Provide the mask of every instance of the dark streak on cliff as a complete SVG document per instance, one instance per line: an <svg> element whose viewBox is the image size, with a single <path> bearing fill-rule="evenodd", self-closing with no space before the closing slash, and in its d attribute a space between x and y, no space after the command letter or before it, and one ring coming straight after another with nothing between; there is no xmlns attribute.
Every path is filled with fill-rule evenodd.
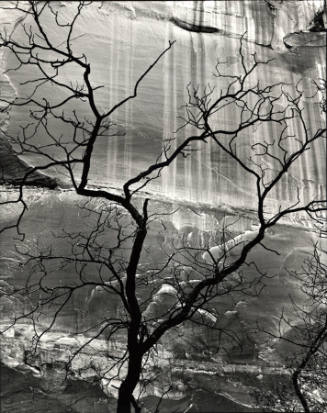
<svg viewBox="0 0 327 413"><path fill-rule="evenodd" d="M196 24L187 22L184 21L175 17L170 17L170 21L179 27L188 31L202 33L216 33L220 32L220 30L216 28L211 26L201 25Z"/></svg>
<svg viewBox="0 0 327 413"><path fill-rule="evenodd" d="M312 21L310 25L309 31L312 32L327 32L327 12L324 7L324 9L317 13L316 14ZM326 20L326 24L325 22L324 20Z"/></svg>

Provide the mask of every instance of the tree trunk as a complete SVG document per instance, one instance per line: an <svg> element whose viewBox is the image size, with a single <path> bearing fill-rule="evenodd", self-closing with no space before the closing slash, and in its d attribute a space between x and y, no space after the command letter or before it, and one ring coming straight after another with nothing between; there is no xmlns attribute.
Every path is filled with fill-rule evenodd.
<svg viewBox="0 0 327 413"><path fill-rule="evenodd" d="M297 369L293 374L292 377L293 385L296 393L301 403L305 413L310 413L310 409L308 405L307 401L301 390L298 380L299 378L300 370Z"/></svg>
<svg viewBox="0 0 327 413"><path fill-rule="evenodd" d="M142 362L142 355L138 353L139 354L130 354L128 365L128 370L127 375L120 387L119 390L117 406L117 413L132 413L132 407L135 413L139 413L141 411L138 407L133 396L133 392L139 380L141 372Z"/></svg>

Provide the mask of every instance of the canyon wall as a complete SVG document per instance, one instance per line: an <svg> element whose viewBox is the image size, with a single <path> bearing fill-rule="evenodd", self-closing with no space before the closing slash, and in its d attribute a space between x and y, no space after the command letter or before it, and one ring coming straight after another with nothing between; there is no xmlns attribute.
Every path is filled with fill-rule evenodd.
<svg viewBox="0 0 327 413"><path fill-rule="evenodd" d="M112 120L118 123L116 136L99 140L91 170L93 185L117 186L157 159L168 139L173 139L172 148L196 131L190 126L176 132L182 124L185 113L183 105L188 101L187 88L189 84L202 90L208 85L216 88L217 92L225 89L227 80L213 77L215 66L219 60L223 73L240 74L240 37L245 34L246 38L243 43L244 53L248 60L251 53L256 53L257 59L263 61L272 60L268 65L260 68L253 74L253 85L259 80L263 85L281 81L294 85L300 79L307 95L314 91L313 80L326 77L324 20L323 1L290 1L152 2L96 2L85 9L77 22L74 34L74 51L84 53L91 65L91 80L101 87L95 96L100 108L104 111L132 92L137 79L172 40L177 42L144 80L140 88L138 98L127 103L114 114ZM232 206L244 207L255 206L256 199L251 192L253 182L248 175L210 140L204 145L198 143L192 147L193 153L186 158L181 157L162 173L162 177L150 185L150 191L173 199L201 202L215 206L225 203ZM326 146L321 142L296 164L271 195L272 201L294 201L299 186L301 198L308 200L324 191L326 171L325 164ZM250 155L250 145L261 139L276 139L281 130L275 125L266 123L256 130L250 129L239 137L238 152L240 157ZM23 85L27 75L23 70L7 72L2 78L2 93L23 96L32 90L32 85ZM28 121L28 111L25 107L12 109L3 125L13 137L19 133L19 125ZM308 102L306 109L310 131L321 127L324 120L319 116L319 95L315 102ZM221 109L213 121L226 130L236 125L235 112ZM67 2L54 2L63 20L70 18L75 9ZM67 73L64 69L61 73L63 81L73 80L79 82L82 73L73 65ZM8 30L12 29L15 12L2 9L2 19ZM48 29L55 44L62 42L62 33L54 28L49 17ZM21 40L25 36L22 25L31 23L27 20L15 25L14 37ZM7 54L1 62L4 70L18 63L12 55ZM304 132L298 123L294 122L290 129L302 140ZM25 154L24 159L32 165L41 161L38 156ZM87 115L87 109L79 102L75 108L78 113ZM66 95L59 88L54 96L57 101ZM58 123L56 132L66 134L65 126ZM37 75L30 66L28 76ZM42 142L41 130L36 141Z"/></svg>
<svg viewBox="0 0 327 413"><path fill-rule="evenodd" d="M91 79L97 85L104 86L95 93L101 110L105 111L132 92L137 79L172 40L177 42L143 81L137 97L116 111L112 120L117 124L115 136L100 139L97 143L91 169L91 186L113 188L119 192L123 183L155 160L171 138L171 149L195 131L192 127L178 128L183 124L184 104L188 100L187 85L192 85L202 90L209 84L219 90L227 87L226 81L212 76L218 60L227 73L236 75L241 71L240 58L241 36L245 34L242 49L248 60L253 52L259 60L273 59L253 76L253 82L261 81L263 85L281 81L290 83L294 93L298 79L308 97L315 92L313 80L326 77L326 14L323 0L287 1L234 1L94 2L84 10L77 22L73 40L74 50L86 54L91 66ZM213 305L217 318L211 321L216 330L189 323L163 338L163 345L177 360L209 360L213 363L283 364L283 356L275 343L255 331L258 324L278 335L285 332L279 323L282 310L292 318L292 303L289 296L301 302L302 294L296 279L289 277L288 269L299 270L317 238L311 223L300 215L283 222L267 235L266 249L259 246L252 252L250 257L268 277L263 280L261 293L246 296L241 293L219 298ZM189 156L180 158L147 187L152 212L165 211L170 213L162 226L150 225L148 247L142 262L143 268L152 268L163 259L164 250L178 240L186 241L190 247L214 247L217 243L216 235L228 225L233 237L253 230L255 218L252 214L257 202L253 189L253 180L212 142L196 144ZM61 230L74 231L84 227L87 218L75 207L83 202L71 189L67 175L57 170L49 170L46 175L35 173L29 176L30 187L25 192L28 208L20 229L27 235L22 243L14 230L0 235L1 258L0 267L2 323L8 323L12 312L26 310L31 304L25 297L7 298L12 286L22 286L33 269L24 263L24 257L19 251L35 251L37 244L63 251L67 245L60 240ZM298 195L303 202L326 194L326 144L322 139L300 158L270 196L268 208L295 203ZM17 195L17 185L26 171L44 161L40 157L27 153L17 156L8 136L18 136L22 124L29 122L28 107L16 108L1 112L0 126L1 200L13 200ZM69 334L117 310L119 305L100 291L91 288L77 295L58 320L56 329ZM23 83L37 72L6 71L17 63L11 54L0 49L0 76L1 98L9 101L15 97L28 94L33 86ZM267 123L257 129L242 134L237 154L245 158L249 155L252 143L279 138L280 128ZM140 294L152 301L145 311L152 316L161 311L173 295L159 285L150 290L140 288ZM22 23L29 25L28 16L23 22L16 11L0 8L0 23L19 40L24 36ZM326 125L320 111L320 94L304 103L310 132ZM73 266L53 267L52 284L73 281L76 277ZM1 206L1 224L8 225L15 223L20 211L17 205ZM214 123L228 129L235 126L235 113L221 110ZM51 3L63 20L71 18L74 8L70 2L57 1ZM217 356L218 330L228 328L231 333L237 335L243 345L237 345L226 336L219 344L226 349ZM74 65L71 70L62 74L64 80L80 81L81 73ZM55 30L50 20L46 26L54 42L59 45L62 40L60 30ZM60 101L65 95L59 90L47 90L46 98ZM294 121L290 130L302 141L305 131ZM90 114L81 102L74 109L87 118ZM254 279L253 268L244 269L246 279ZM66 134L65 127L57 123L57 136ZM45 137L37 131L34 141L40 145ZM199 378L194 381L207 389L209 384ZM247 393L246 378L241 384ZM12 8L13 2L2 2ZM224 389L223 379L218 386Z"/></svg>

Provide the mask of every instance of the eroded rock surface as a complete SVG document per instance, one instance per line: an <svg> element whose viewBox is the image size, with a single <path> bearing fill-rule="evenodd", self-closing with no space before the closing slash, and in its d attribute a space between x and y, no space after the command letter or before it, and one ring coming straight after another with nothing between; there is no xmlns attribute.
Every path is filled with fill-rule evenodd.
<svg viewBox="0 0 327 413"><path fill-rule="evenodd" d="M166 141L178 127L183 105L187 99L186 85L190 82L203 88L207 83L216 84L212 74L218 56L228 71L238 74L240 38L247 31L246 54L256 52L259 59L274 59L256 79L268 83L282 80L294 84L300 77L308 96L312 91L314 79L326 77L325 45L326 14L321 0L291 1L264 1L194 2L95 2L83 13L77 26L74 47L86 53L92 66L92 81L105 86L97 95L102 110L106 109L131 92L138 77L171 40L176 40L174 48L145 80L137 99L124 107L114 117L119 129L115 138L100 141L95 148L95 160L91 166L92 184L119 188L124 181L156 159ZM291 334L286 326L280 327L280 314L292 315L290 295L301 302L302 293L298 281L289 276L288 269L298 270L317 238L309 221L300 216L295 216L266 235L265 248L258 246L249 257L267 277L259 285L260 295L236 293L225 298L224 293L213 302L210 311L196 313L196 323L191 320L164 336L161 344L177 366L174 378L178 384L174 389L175 405L185 410L192 396L194 412L204 398L196 391L210 391L210 404L224 411L253 411L254 402L248 393L261 383L263 391L275 373L283 375L278 369L283 363L280 346L255 330L258 323L274 334ZM227 226L231 230L229 260L236 257L243 242L255 234L254 219L250 211L257 201L251 190L253 182L225 155L208 142L204 147L179 160L148 188L154 210L160 207L171 212L178 207L178 211L165 220L163 225L153 224L138 281L138 297L144 298L143 315L155 323L168 306L177 304L181 286L186 289L201 280L204 275L194 274L185 263L174 270L175 279L164 273L159 280L148 276L174 244L209 249L202 254L203 264L210 265L210 255L218 258L223 248L215 236ZM0 307L3 322L8 322L13 313L20 314L34 304L20 296L15 301L11 296L12 288L24 285L32 269L16 250L37 251L38 244L65 252L68 244L59 237L63 229L70 231L87 227L88 221L75 206L82 201L71 191L44 191L28 188L26 195L28 210L22 223L22 230L26 235L24 242L1 234L0 289ZM119 299L102 287L89 287L77 294L57 321L58 334L50 337L48 353L41 353L45 359L77 345L71 334L84 329L102 317L122 313ZM296 203L298 186L301 199L307 200L326 191L326 147L324 143L313 146L271 196L270 205ZM28 110L13 108L2 111L0 121L0 183L18 185L27 171L41 161L30 153L18 158L7 137L19 134L19 124L29 121ZM13 56L1 54L1 110L16 96L29 91L23 84L27 73L6 70L14 65ZM17 21L17 14L0 8L0 22L20 39L23 35L21 21ZM13 352L6 355L6 363L14 367L24 363L24 338L13 335ZM26 183L36 186L54 188L58 182L57 171L49 171L49 176L32 173ZM73 266L53 270L50 282L58 284L77 280ZM323 125L318 101L307 106L310 127L313 131ZM275 137L279 131L268 125L245 137L251 144L264 136ZM10 224L19 216L19 208L8 206L1 210L1 223ZM250 282L255 280L256 273L250 266L241 273L235 273L229 282L236 283L243 277ZM69 2L53 2L64 18L73 15ZM233 114L223 112L216 121L225 126L233 124ZM57 377L49 367L42 373L50 379L42 391L48 391ZM103 411L100 405L78 405L76 411ZM4 185L3 198L13 199L17 193ZM64 75L65 79L79 79L80 74L75 68ZM149 389L148 401L162 390L160 384ZM113 387L105 380L101 383L107 395L114 395ZM177 143L193 131L189 128L175 137ZM54 40L60 44L60 32L49 27ZM86 118L89 114L81 104L77 109ZM29 389L23 402L26 409L30 399ZM248 149L244 144L238 149L246 157ZM54 404L42 393L42 403ZM41 319L45 324L51 318L49 312ZM293 125L301 140L304 134ZM142 272L147 274L147 284L143 283ZM44 137L40 133L36 138L39 144ZM58 385L57 393L67 391ZM63 413L68 403L60 405ZM59 125L58 134L66 131ZM90 280L98 274L88 273ZM125 344L122 336L118 347ZM53 98L61 99L60 91ZM276 365L277 373L269 370ZM40 298L34 295L34 303Z"/></svg>
<svg viewBox="0 0 327 413"><path fill-rule="evenodd" d="M117 122L119 130L115 138L99 140L95 150L95 160L91 169L92 182L96 185L118 185L157 158L168 139L176 138L174 145L195 131L189 127L176 134L172 133L182 124L183 105L188 99L186 87L189 83L203 89L208 83L219 89L227 85L212 76L218 58L228 72L238 74L241 69L239 62L240 37L245 33L244 49L247 55L255 52L260 60L273 59L265 69L255 75L254 82L271 83L281 81L293 84L301 77L309 94L313 89L313 79L325 78L325 39L323 33L310 32L311 23L319 13L324 16L323 1L300 1L164 2L105 2L88 6L77 22L74 43L75 50L86 54L92 68L92 82L105 86L96 93L100 110L108 109L131 92L137 79L167 45L169 40L177 40L173 48L143 82L138 98L121 108L112 119ZM182 158L162 173L162 177L148 187L155 194L160 193L170 198L216 205L223 203L240 207L255 206L255 199L251 192L252 181L215 146L209 141L201 150L195 144L193 155ZM301 197L308 199L323 190L325 175L325 145L313 145L312 151L303 157L271 195L271 203L278 201L295 201L296 186L300 185ZM21 85L27 75L22 70L8 72L3 82L7 81L18 95L29 94L31 87ZM28 122L28 110L12 108L7 132L14 136L19 133L19 124ZM265 136L275 139L280 130L266 125L244 135L249 144ZM309 128L315 130L325 122L318 114L319 105L308 104L307 110L312 123ZM75 9L67 3L58 1L55 5L63 19L70 18ZM227 128L235 122L232 114L222 111L217 116L217 123ZM79 79L82 74L74 66L61 74L65 79ZM15 59L7 53L3 60L3 70L15 66ZM61 33L48 24L53 42L61 44ZM32 165L40 163L40 159L32 154L26 154L26 161ZM13 33L20 40L24 36L22 25L16 25ZM90 116L84 106L78 103L76 109L81 116ZM249 145L239 145L240 156L248 156ZM2 10L2 20L7 23L8 11ZM58 124L58 134L65 133L65 126ZM302 140L304 131L293 125ZM58 90L54 98L58 100L64 95ZM309 170L315 174L315 180L308 179ZM36 142L41 142L43 138L41 133L36 135ZM29 76L38 76L30 68ZM101 49L101 59L97 53ZM48 171L52 175L58 171Z"/></svg>

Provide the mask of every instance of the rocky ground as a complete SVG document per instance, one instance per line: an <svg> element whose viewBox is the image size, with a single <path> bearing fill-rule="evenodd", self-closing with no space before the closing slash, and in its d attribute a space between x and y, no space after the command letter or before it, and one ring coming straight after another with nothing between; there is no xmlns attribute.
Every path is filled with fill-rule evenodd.
<svg viewBox="0 0 327 413"><path fill-rule="evenodd" d="M105 372L111 363L106 357L106 343L102 340L95 340L92 345L83 349L82 353L72 365L72 374L66 379L65 363L77 346L83 344L83 338L76 339L59 332L46 334L40 343L38 351L34 354L29 343L32 329L25 325L7 331L1 339L1 358L3 363L1 372L3 411L32 411L41 412L46 404L50 412L105 412L113 410L114 400L110 395L112 388L105 379L99 380L93 369L89 367L90 363L101 366ZM160 399L165 387L170 388L161 401L161 412L170 412L172 408L182 411L187 408L192 412L247 412L262 411L263 406L258 407L255 392L265 392L270 390L275 383L288 386L290 373L283 367L270 367L268 363L246 364L227 364L221 360L201 361L174 358L172 354L162 351L155 355L155 360L150 359L144 374L149 377L154 367L161 369L161 374L146 389L141 398L141 404L151 412ZM115 352L121 351L117 345ZM167 382L167 373L170 378Z"/></svg>

